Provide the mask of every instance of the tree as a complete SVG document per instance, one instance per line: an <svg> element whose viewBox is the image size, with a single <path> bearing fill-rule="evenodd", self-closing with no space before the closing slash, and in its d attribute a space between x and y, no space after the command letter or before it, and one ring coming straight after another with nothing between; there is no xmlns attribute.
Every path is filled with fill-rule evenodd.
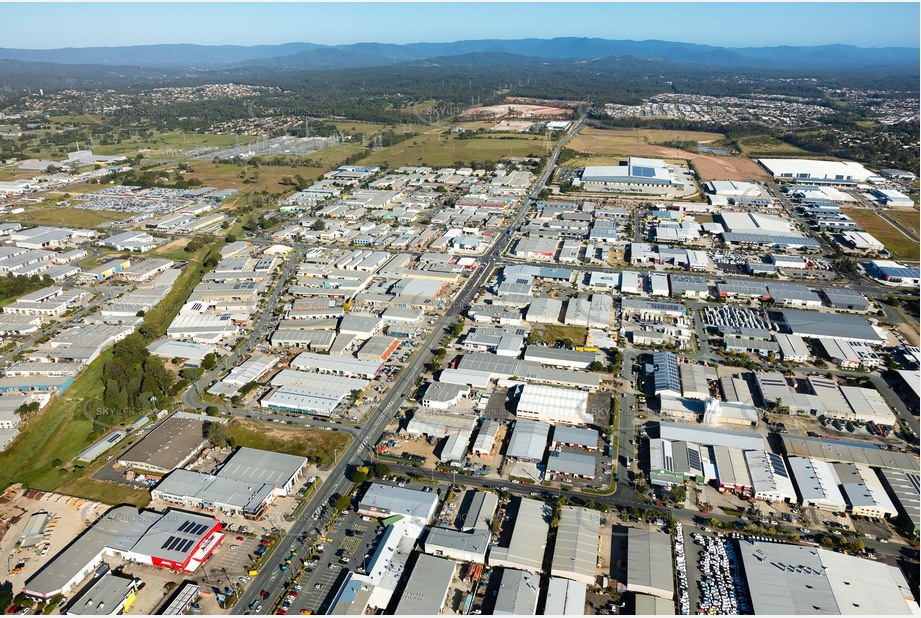
<svg viewBox="0 0 921 618"><path fill-rule="evenodd" d="M335 500L334 505L335 508L340 511L344 511L348 509L350 505L350 500L348 496L342 495L344 496L340 496Z"/></svg>
<svg viewBox="0 0 921 618"><path fill-rule="evenodd" d="M217 416L219 412L218 408L217 407L212 405L213 406L207 406L205 411L207 416Z"/></svg>
<svg viewBox="0 0 921 618"><path fill-rule="evenodd" d="M605 369L605 365L601 362L596 360L591 363L589 367L590 371L595 372L603 372Z"/></svg>
<svg viewBox="0 0 921 618"><path fill-rule="evenodd" d="M236 242L237 238L235 235L229 234L225 237L225 242L229 243L233 243Z"/></svg>
<svg viewBox="0 0 921 618"><path fill-rule="evenodd" d="M368 467L364 466L357 466L351 469L350 479L353 483L360 484L365 482L368 478L370 471Z"/></svg>
<svg viewBox="0 0 921 618"><path fill-rule="evenodd" d="M377 478L381 478L389 476L391 473L390 467L385 463L380 462L374 464L373 468L374 476Z"/></svg>
<svg viewBox="0 0 921 618"><path fill-rule="evenodd" d="M313 227L314 231L325 231L326 229L326 223L322 219L318 219L315 223Z"/></svg>
<svg viewBox="0 0 921 618"><path fill-rule="evenodd" d="M210 371L216 366L216 357L214 353L207 353L203 358L201 364L202 369Z"/></svg>
<svg viewBox="0 0 921 618"><path fill-rule="evenodd" d="M219 422L211 422L208 424L207 435L207 439L216 447L220 448L228 445L229 439L226 424Z"/></svg>
<svg viewBox="0 0 921 618"><path fill-rule="evenodd" d="M686 489L680 485L673 488L669 491L669 497L672 502L677 503L682 503L685 501L687 494Z"/></svg>

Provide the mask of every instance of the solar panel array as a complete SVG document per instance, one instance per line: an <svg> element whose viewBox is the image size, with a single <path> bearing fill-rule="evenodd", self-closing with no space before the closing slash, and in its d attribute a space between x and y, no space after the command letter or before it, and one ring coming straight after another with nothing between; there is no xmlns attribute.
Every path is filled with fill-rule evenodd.
<svg viewBox="0 0 921 618"><path fill-rule="evenodd" d="M693 470L702 470L702 464L699 452L695 449L688 448L687 453L690 466Z"/></svg>
<svg viewBox="0 0 921 618"><path fill-rule="evenodd" d="M160 548L170 551L176 551L180 553L184 553L196 542L190 539L184 539L180 537L170 536L163 544Z"/></svg>
<svg viewBox="0 0 921 618"><path fill-rule="evenodd" d="M788 473L782 459L782 457L774 453L768 453L768 457L772 468L775 475L782 477L787 478L789 477Z"/></svg>
<svg viewBox="0 0 921 618"><path fill-rule="evenodd" d="M178 529L179 532L183 532L192 535L199 535L209 528L207 525L195 523L190 521L185 521Z"/></svg>
<svg viewBox="0 0 921 618"><path fill-rule="evenodd" d="M631 170L633 176L640 177L655 177L655 169L650 167L646 167L634 166Z"/></svg>

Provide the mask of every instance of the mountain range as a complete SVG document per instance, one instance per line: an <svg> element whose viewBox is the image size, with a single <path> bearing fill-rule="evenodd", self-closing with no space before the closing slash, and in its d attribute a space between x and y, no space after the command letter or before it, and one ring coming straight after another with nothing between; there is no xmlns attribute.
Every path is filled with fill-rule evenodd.
<svg viewBox="0 0 921 618"><path fill-rule="evenodd" d="M879 67L918 69L920 49L903 47L864 48L848 45L789 46L737 48L653 40L639 41L568 37L550 39L474 40L439 43L388 44L382 43L359 43L335 46L306 43L255 46L170 44L137 46L69 48L36 50L0 48L0 58L14 61L78 65L129 66L171 70L200 70L265 67L279 70L314 70L371 67L423 62L438 64L440 58L451 58L450 63L457 63L462 56L464 63L474 64L480 59L495 62L495 56L537 60L588 60L615 56L668 61L715 68L790 69L861 69Z"/></svg>

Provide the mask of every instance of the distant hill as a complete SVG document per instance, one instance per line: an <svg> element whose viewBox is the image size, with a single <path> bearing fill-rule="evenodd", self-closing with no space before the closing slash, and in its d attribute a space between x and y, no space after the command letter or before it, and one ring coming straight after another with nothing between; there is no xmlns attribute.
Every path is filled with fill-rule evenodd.
<svg viewBox="0 0 921 618"><path fill-rule="evenodd" d="M383 66L439 58L465 56L474 63L479 53L483 59L495 58L491 54L505 54L523 58L540 58L554 60L585 60L616 56L627 56L718 68L805 69L866 68L880 66L918 68L919 49L906 47L862 48L849 45L793 46L736 48L652 40L638 41L566 37L568 38L502 40L492 39L434 43L393 44L369 43L329 46L307 43L290 43L279 45L242 46L160 45L32 50L0 48L0 59L66 64L92 64L112 66L134 66L170 69L207 69L262 66L298 70L311 70Z"/></svg>

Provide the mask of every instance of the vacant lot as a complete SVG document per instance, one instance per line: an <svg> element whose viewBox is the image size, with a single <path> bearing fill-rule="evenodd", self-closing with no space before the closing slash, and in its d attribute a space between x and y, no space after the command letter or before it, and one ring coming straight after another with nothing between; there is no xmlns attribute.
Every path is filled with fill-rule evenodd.
<svg viewBox="0 0 921 618"><path fill-rule="evenodd" d="M351 441L350 435L341 432L299 428L289 428L270 423L250 420L238 419L233 422L228 434L233 440L235 445L279 452L306 457L312 462L331 463L337 452L341 454Z"/></svg>
<svg viewBox="0 0 921 618"><path fill-rule="evenodd" d="M587 336L587 331L586 327L541 324L535 324L531 334L533 339L544 343L551 344L568 339L575 345L580 346L585 344Z"/></svg>
<svg viewBox="0 0 921 618"><path fill-rule="evenodd" d="M770 136L764 135L754 135L736 139L736 144L739 150L746 155L751 156L763 156L767 157L778 156L816 156L810 152L789 144Z"/></svg>
<svg viewBox="0 0 921 618"><path fill-rule="evenodd" d="M744 157L705 155L663 145L668 142L695 142L699 144L709 144L725 138L722 134L705 132L632 129L617 130L586 128L568 143L570 149L593 156L586 159L571 160L563 164L567 166L594 165L616 165L630 156L641 156L674 160L688 160L694 165L703 181L712 180L731 180L768 179L768 174L754 162Z"/></svg>
<svg viewBox="0 0 921 618"><path fill-rule="evenodd" d="M126 504L131 504L139 508L145 508L149 503L151 498L149 492L140 489L117 484L100 481L90 478L81 478L70 481L58 489L59 493L80 497L111 505Z"/></svg>
<svg viewBox="0 0 921 618"><path fill-rule="evenodd" d="M85 228L90 227L98 227L113 221L118 221L130 217L132 213L126 213L107 211L94 211L48 205L38 205L34 206L25 206L25 212L14 215L3 216L3 221L11 221L33 225L50 225L69 226Z"/></svg>
<svg viewBox="0 0 921 618"><path fill-rule="evenodd" d="M472 161L480 162L497 161L507 156L540 156L547 153L547 143L542 136L516 135L509 137L488 135L470 139L460 139L455 135L444 136L443 129L433 129L426 133L406 140L396 145L378 150L359 163L367 165L387 165L392 168L403 166L412 166L425 165L435 167L451 166L457 161L462 161L467 166Z"/></svg>
<svg viewBox="0 0 921 618"><path fill-rule="evenodd" d="M873 211L859 208L845 208L841 210L856 221L870 234L882 242L895 259L918 261L918 243L910 239L888 222L883 219ZM915 211L915 229L917 229L918 215Z"/></svg>
<svg viewBox="0 0 921 618"><path fill-rule="evenodd" d="M891 218L897 221L909 229L917 232L921 227L921 213L916 209L890 209L885 213Z"/></svg>

